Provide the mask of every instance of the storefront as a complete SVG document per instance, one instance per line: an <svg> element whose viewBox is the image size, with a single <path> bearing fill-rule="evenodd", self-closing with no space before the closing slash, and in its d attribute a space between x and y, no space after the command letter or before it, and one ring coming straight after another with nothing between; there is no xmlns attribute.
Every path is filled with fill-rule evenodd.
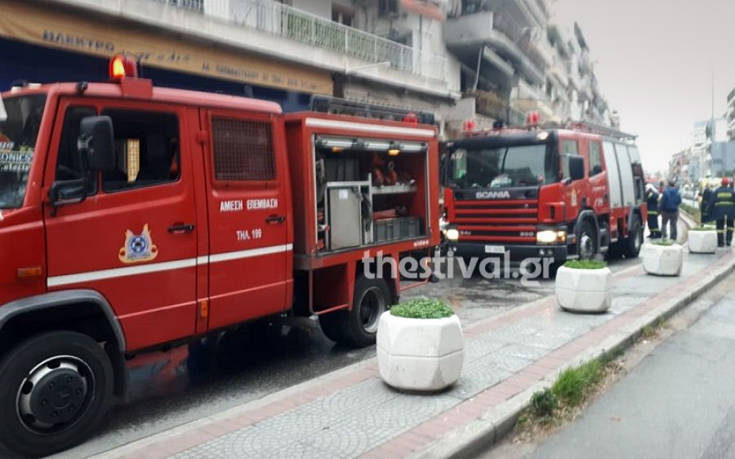
<svg viewBox="0 0 735 459"><path fill-rule="evenodd" d="M49 10L8 1L3 7L0 23L0 91L9 88L12 82L18 79L41 83L56 81L98 81L106 78L109 57L118 53L133 55L139 60L142 76L153 79L156 85L254 97L279 102L286 112L305 109L312 94L332 95L332 79L329 73L271 60L230 49L175 38L137 26L88 18L66 12Z"/></svg>

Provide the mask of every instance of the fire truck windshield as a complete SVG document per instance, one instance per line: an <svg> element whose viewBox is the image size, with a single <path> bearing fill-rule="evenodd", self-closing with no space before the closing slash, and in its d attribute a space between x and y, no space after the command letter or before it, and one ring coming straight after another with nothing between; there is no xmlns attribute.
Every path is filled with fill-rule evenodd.
<svg viewBox="0 0 735 459"><path fill-rule="evenodd" d="M520 145L491 148L480 148L472 149L458 148L450 153L447 175L449 186L460 188L498 188L532 186L537 186L557 181L557 173L551 147L546 144L533 144L531 145Z"/></svg>
<svg viewBox="0 0 735 459"><path fill-rule="evenodd" d="M46 94L36 94L23 96L10 97L2 100L5 116L0 117L0 209L16 208L21 206L25 196L28 177L34 155L35 146L46 101Z"/></svg>

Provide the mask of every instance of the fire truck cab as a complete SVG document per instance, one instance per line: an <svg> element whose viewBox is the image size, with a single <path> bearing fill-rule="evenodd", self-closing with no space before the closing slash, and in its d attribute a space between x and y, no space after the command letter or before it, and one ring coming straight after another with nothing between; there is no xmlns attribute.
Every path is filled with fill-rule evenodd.
<svg viewBox="0 0 735 459"><path fill-rule="evenodd" d="M154 87L151 81L136 77L135 64L120 56L112 60L110 83L65 83L17 87L0 95L0 425L0 442L16 452L31 456L47 455L83 441L100 422L114 395L123 396L126 388L126 359L212 334L254 319L284 314L318 316L327 337L356 347L374 343L379 315L396 302L405 285L391 267L369 276L364 264L380 256L394 261L412 252L427 253L439 243L438 208L439 178L437 132L429 116L370 109L382 120L350 115L327 100L322 110L283 115L278 104L246 98Z"/></svg>
<svg viewBox="0 0 735 459"><path fill-rule="evenodd" d="M606 127L577 123L562 127L533 127L518 129L496 129L482 133L472 133L464 138L447 142L443 146L443 171L445 219L445 235L449 249L459 256L496 257L509 255L512 262L534 257L552 258L557 264L573 258L589 259L599 253L622 254L628 257L637 257L642 243L646 211L644 195L644 178L639 154L634 142L635 137Z"/></svg>

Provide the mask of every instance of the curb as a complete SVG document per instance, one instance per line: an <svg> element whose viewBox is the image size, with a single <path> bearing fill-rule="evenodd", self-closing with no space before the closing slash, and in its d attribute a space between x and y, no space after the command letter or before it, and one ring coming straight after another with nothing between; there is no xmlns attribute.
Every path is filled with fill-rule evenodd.
<svg viewBox="0 0 735 459"><path fill-rule="evenodd" d="M735 258L731 253L728 260L714 271L694 281L694 286L685 293L681 294L639 317L631 323L624 326L613 335L598 344L584 351L564 364L547 377L466 425L447 434L422 451L415 453L410 457L423 459L436 458L465 458L478 455L503 439L514 427L520 414L530 405L531 396L536 392L550 386L562 371L595 358L604 358L613 356L631 346L641 335L644 328L665 320L685 308L712 286L735 270Z"/></svg>

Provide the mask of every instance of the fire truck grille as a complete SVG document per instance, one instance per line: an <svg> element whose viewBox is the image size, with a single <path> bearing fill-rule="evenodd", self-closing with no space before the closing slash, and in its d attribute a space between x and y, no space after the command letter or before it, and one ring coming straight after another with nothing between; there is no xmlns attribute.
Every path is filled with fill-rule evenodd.
<svg viewBox="0 0 735 459"><path fill-rule="evenodd" d="M538 221L538 201L534 200L476 201L455 201L455 222L460 233L460 240L480 242L535 243L536 239L536 225Z"/></svg>

